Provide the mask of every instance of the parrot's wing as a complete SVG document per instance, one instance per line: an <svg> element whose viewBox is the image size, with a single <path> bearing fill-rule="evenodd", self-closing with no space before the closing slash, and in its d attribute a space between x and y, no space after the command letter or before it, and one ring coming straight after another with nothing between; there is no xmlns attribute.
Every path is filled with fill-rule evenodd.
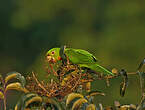
<svg viewBox="0 0 145 110"><path fill-rule="evenodd" d="M78 49L74 50L80 54L87 55L85 56L92 57L93 61L97 62L98 60L95 56L87 51L80 49Z"/></svg>
<svg viewBox="0 0 145 110"><path fill-rule="evenodd" d="M90 64L98 62L97 61L95 57L90 53L84 50L78 49L67 48L65 51L65 53L71 62L75 64Z"/></svg>

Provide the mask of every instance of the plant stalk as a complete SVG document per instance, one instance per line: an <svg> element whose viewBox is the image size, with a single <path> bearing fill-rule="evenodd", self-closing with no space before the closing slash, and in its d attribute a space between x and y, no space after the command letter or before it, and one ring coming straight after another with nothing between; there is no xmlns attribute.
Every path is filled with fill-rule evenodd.
<svg viewBox="0 0 145 110"><path fill-rule="evenodd" d="M138 72L140 78L140 82L141 92L141 100L137 108L137 110L142 110L143 109L143 105L145 100L145 91L144 84L145 82L144 77L144 73L142 72Z"/></svg>
<svg viewBox="0 0 145 110"><path fill-rule="evenodd" d="M6 90L6 85L4 81L3 80L4 87L3 85L4 89L4 110L7 110L6 101L6 93L5 88Z"/></svg>

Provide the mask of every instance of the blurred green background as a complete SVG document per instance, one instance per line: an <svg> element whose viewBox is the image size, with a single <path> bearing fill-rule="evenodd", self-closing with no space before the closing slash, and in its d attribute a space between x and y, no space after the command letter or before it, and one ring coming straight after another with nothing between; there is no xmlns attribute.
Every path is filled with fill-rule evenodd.
<svg viewBox="0 0 145 110"><path fill-rule="evenodd" d="M145 1L129 0L111 0L107 1L103 0L7 0L1 0L0 3L0 72L4 74L11 71L17 71L21 73L26 75L30 73L32 69L31 68L37 65L37 69L42 70L39 67L40 56L44 53L51 48L55 47L59 47L62 45L67 45L68 47L85 49L94 54L100 60L102 65L109 69L115 68L119 69L123 68L130 72L137 70L137 66L144 57L145 53ZM124 98L119 97L119 84L121 80L120 78L111 80L111 86L107 88L104 81L99 81L92 87L107 92L107 96L102 98L103 97L97 97L95 102L101 102L105 105L109 104L113 104L113 100L118 100L124 103L138 103L140 99L139 82L136 76L130 76L129 85L127 92Z"/></svg>

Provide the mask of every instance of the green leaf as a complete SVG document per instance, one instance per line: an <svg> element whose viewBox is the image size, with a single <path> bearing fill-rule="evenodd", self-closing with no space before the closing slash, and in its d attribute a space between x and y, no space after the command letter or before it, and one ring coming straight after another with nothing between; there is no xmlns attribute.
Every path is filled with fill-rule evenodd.
<svg viewBox="0 0 145 110"><path fill-rule="evenodd" d="M96 108L94 104L89 104L86 109L87 110L96 110Z"/></svg>
<svg viewBox="0 0 145 110"><path fill-rule="evenodd" d="M44 102L43 105L44 109L46 109L50 108L54 110L62 110L61 104L54 98L44 98Z"/></svg>
<svg viewBox="0 0 145 110"><path fill-rule="evenodd" d="M1 74L0 75L0 89L3 88L3 78Z"/></svg>
<svg viewBox="0 0 145 110"><path fill-rule="evenodd" d="M80 110L80 108L84 103L88 103L88 99L87 101L85 98L81 98L76 101L74 103L72 107L72 110Z"/></svg>
<svg viewBox="0 0 145 110"><path fill-rule="evenodd" d="M1 74L0 75L0 80L3 78Z"/></svg>
<svg viewBox="0 0 145 110"><path fill-rule="evenodd" d="M18 79L21 83L23 87L25 86L26 82L24 76L23 77L20 73L16 72L10 72L10 74L9 72L5 78L5 83L6 83L10 80L16 78L14 79Z"/></svg>
<svg viewBox="0 0 145 110"><path fill-rule="evenodd" d="M24 95L23 95L18 102L15 107L15 110L25 110L26 106L27 107L34 102L42 102L42 98L36 94L32 93L28 93Z"/></svg>
<svg viewBox="0 0 145 110"><path fill-rule="evenodd" d="M83 103L81 107L80 106L80 110L86 110L86 109L89 104L87 103ZM90 108L90 110L91 110L91 109Z"/></svg>
<svg viewBox="0 0 145 110"><path fill-rule="evenodd" d="M81 98L85 98L84 97L82 94L76 93L72 93L68 95L66 101L66 106L68 109L72 107L75 101L76 101Z"/></svg>
<svg viewBox="0 0 145 110"><path fill-rule="evenodd" d="M26 93L29 91L25 88L22 88L24 87L20 84L22 83L16 82L15 83L11 83L6 86L5 92L9 90L15 90L22 91Z"/></svg>
<svg viewBox="0 0 145 110"><path fill-rule="evenodd" d="M100 91L99 91L95 90L97 91L92 91L87 94L88 98L89 97L97 95L100 95L105 96L105 93L104 93Z"/></svg>
<svg viewBox="0 0 145 110"><path fill-rule="evenodd" d="M4 99L4 95L2 91L0 91L0 99Z"/></svg>
<svg viewBox="0 0 145 110"><path fill-rule="evenodd" d="M25 105L25 109L26 108L31 104L35 102L39 102L42 103L42 98L39 96L35 96L36 97L32 97L30 100L26 101Z"/></svg>

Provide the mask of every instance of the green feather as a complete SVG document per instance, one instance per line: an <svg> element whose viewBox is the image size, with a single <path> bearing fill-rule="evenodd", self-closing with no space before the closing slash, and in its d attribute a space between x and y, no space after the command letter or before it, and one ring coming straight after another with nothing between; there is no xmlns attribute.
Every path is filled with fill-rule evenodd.
<svg viewBox="0 0 145 110"><path fill-rule="evenodd" d="M91 69L97 72L103 73L105 75L114 75L114 74L98 64L96 57L87 51L80 49L67 48L64 50L64 54L68 57L69 61L73 63L73 64L77 64L81 67L86 67ZM54 51L55 51L56 55L53 55L53 57L57 58L59 56L59 52L60 48L54 48L50 50L46 53L50 55L51 55L51 52Z"/></svg>
<svg viewBox="0 0 145 110"><path fill-rule="evenodd" d="M97 72L104 73L102 74L108 75L106 74L114 75L114 74L98 64L97 63L98 60L97 60L95 56L94 56L90 53L89 52L84 50L78 49L67 48L65 51L65 53L69 59L73 64L77 64L81 66L79 67L86 67L91 69Z"/></svg>
<svg viewBox="0 0 145 110"><path fill-rule="evenodd" d="M71 62L75 64L93 64L97 62L97 59L94 57L96 56L94 56L90 53L89 52L84 50L78 49L67 48L65 51L65 53Z"/></svg>
<svg viewBox="0 0 145 110"><path fill-rule="evenodd" d="M90 69L95 71L98 72L103 73L105 75L113 75L114 77L114 74L108 70L98 64L80 64L80 67L85 67L90 68Z"/></svg>

